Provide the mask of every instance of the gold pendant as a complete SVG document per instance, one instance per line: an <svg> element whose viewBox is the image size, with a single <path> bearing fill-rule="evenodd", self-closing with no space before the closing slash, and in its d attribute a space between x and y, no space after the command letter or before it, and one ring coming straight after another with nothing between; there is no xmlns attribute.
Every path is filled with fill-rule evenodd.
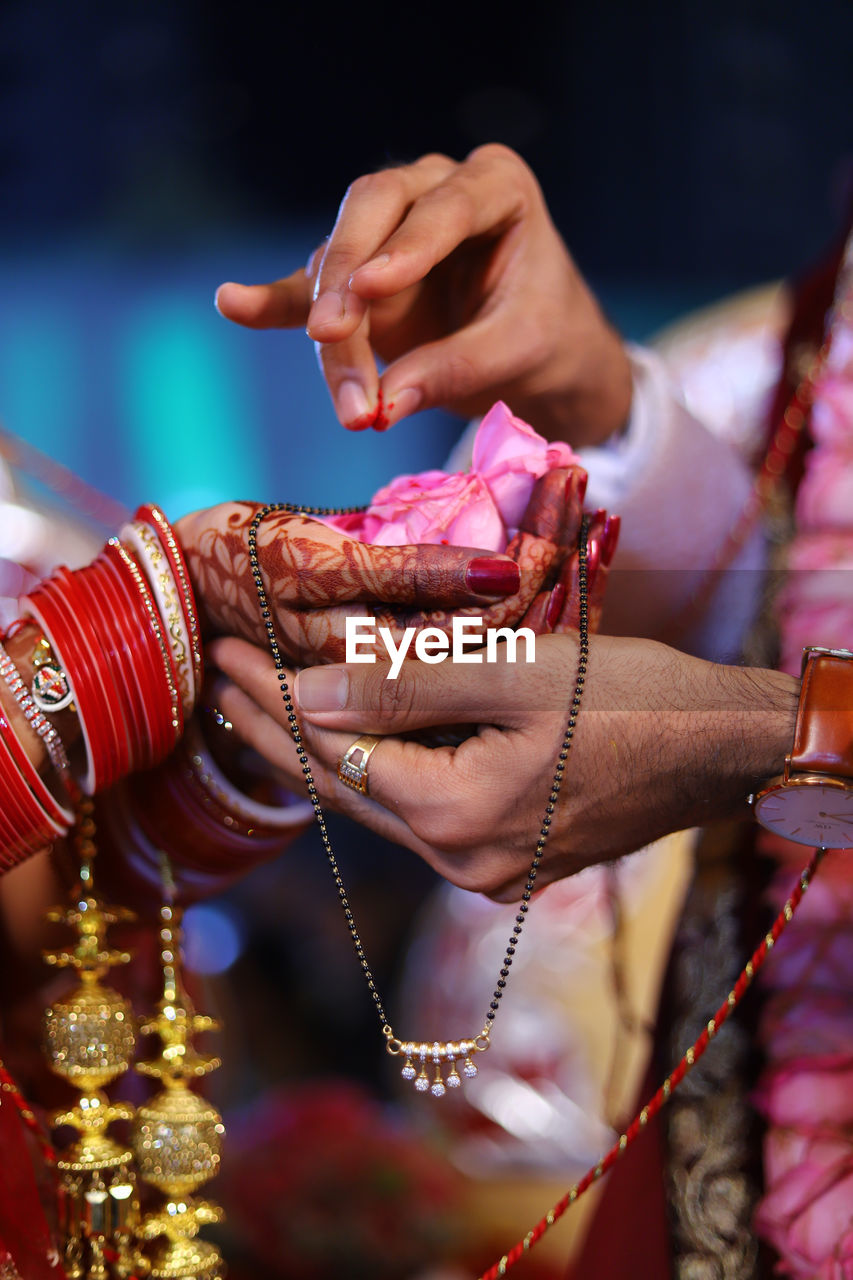
<svg viewBox="0 0 853 1280"><path fill-rule="evenodd" d="M489 1032L486 1028L474 1039L444 1042L404 1042L394 1036L390 1025L382 1028L386 1039L386 1048L389 1055L405 1058L400 1074L405 1081L412 1082L416 1091L424 1093L428 1091L433 1097L439 1098L445 1095L448 1089L459 1089L464 1079L474 1079L478 1074L478 1067L474 1059L475 1055L486 1051L489 1047ZM444 1076L448 1063L450 1069ZM461 1070L456 1066L461 1063Z"/></svg>

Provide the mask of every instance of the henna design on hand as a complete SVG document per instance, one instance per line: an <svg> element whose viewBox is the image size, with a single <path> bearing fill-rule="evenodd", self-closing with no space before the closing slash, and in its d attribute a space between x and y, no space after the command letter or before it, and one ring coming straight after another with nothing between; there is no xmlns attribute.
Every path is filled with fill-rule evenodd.
<svg viewBox="0 0 853 1280"><path fill-rule="evenodd" d="M399 641L406 627L450 629L455 613L481 617L484 627L531 625L538 630L551 629L544 622L545 601L577 545L586 475L576 468L551 470L537 482L518 531L505 552L521 567L519 592L485 607L465 584L465 572L470 559L485 553L470 549L440 546L376 546L349 539L346 534L302 513L272 512L258 531L258 552L283 654L294 664L344 661L346 616L373 615ZM248 530L259 504L231 502L185 517L176 525L208 631L234 634L263 645L266 639L248 559Z"/></svg>

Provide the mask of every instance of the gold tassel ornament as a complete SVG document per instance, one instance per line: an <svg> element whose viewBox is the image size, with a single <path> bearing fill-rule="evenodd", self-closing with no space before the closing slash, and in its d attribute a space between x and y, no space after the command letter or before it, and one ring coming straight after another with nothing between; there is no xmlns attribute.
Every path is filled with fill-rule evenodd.
<svg viewBox="0 0 853 1280"><path fill-rule="evenodd" d="M180 976L181 914L178 908L165 904L161 909L160 948L164 990L155 1015L142 1026L142 1033L158 1035L161 1047L157 1057L136 1063L136 1070L161 1082L164 1088L138 1110L132 1140L139 1177L164 1195L166 1203L145 1216L140 1229L141 1239L155 1242L149 1254L152 1276L160 1280L224 1280L225 1270L217 1247L197 1237L201 1227L222 1220L220 1207L192 1194L218 1173L223 1125L217 1110L189 1086L221 1065L218 1057L198 1053L193 1044L195 1034L218 1027L213 1018L195 1013Z"/></svg>
<svg viewBox="0 0 853 1280"><path fill-rule="evenodd" d="M133 1120L134 1108L126 1102L111 1102L104 1090L128 1070L133 1059L136 1035L134 1012L122 995L102 981L112 967L129 962L130 953L108 947L106 933L112 923L134 919L131 911L106 906L95 896L92 869L94 828L91 801L80 801L76 841L81 860L79 888L71 905L51 910L47 919L70 926L77 935L72 945L45 953L45 962L57 968L73 968L79 981L72 991L46 1009L44 1024L45 1051L50 1069L79 1091L75 1105L50 1117L53 1126L69 1126L77 1131L77 1139L60 1153L56 1163L60 1174L60 1225L65 1235L64 1264L69 1280L102 1280L130 1275L137 1203L130 1147L116 1140L108 1131L113 1122Z"/></svg>

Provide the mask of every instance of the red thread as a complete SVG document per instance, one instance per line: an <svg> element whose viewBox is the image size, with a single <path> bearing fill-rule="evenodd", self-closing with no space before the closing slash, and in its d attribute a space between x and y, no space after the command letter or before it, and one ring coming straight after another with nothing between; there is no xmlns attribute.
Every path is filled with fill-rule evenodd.
<svg viewBox="0 0 853 1280"><path fill-rule="evenodd" d="M766 935L756 948L726 999L672 1072L610 1150L504 1257L481 1276L479 1280L498 1280L535 1245L544 1234L585 1191L611 1168L668 1100L691 1068L700 1058L710 1042L737 1006L771 949L793 916L826 851L819 847L799 877L797 884Z"/></svg>

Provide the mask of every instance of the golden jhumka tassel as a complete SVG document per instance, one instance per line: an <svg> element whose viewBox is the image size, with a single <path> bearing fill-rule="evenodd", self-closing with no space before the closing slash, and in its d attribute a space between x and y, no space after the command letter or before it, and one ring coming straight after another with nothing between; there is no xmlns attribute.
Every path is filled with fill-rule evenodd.
<svg viewBox="0 0 853 1280"><path fill-rule="evenodd" d="M95 897L92 870L94 825L90 800L81 801L75 839L81 864L79 888L70 906L51 910L47 919L69 925L78 935L72 946L45 953L47 964L74 969L79 982L69 995L54 1002L46 1011L44 1024L46 1053L50 1069L80 1092L75 1106L51 1116L51 1124L75 1128L79 1137L59 1155L61 1228L65 1235L64 1267L69 1280L103 1280L126 1277L139 1270L132 1251L138 1210L131 1149L115 1140L107 1131L114 1121L132 1119L135 1111L128 1103L111 1103L103 1089L129 1070L136 1042L134 1018L129 1002L101 981L113 966L129 962L130 954L107 946L106 933L109 924L134 918L126 909L106 907Z"/></svg>
<svg viewBox="0 0 853 1280"><path fill-rule="evenodd" d="M221 1209L210 1201L195 1199L192 1194L218 1172L223 1124L217 1110L190 1089L190 1083L220 1066L220 1058L198 1054L191 1040L198 1033L218 1026L213 1018L196 1014L180 978L180 911L169 904L161 908L160 948L164 990L155 1015L141 1027L144 1034L156 1034L162 1043L158 1057L136 1063L137 1070L162 1082L163 1089L138 1110L132 1139L139 1177L162 1193L166 1199L160 1208L144 1216L139 1237L155 1242L149 1253L150 1275L161 1280L223 1280L225 1272L219 1251L211 1244L197 1238L200 1227L222 1220Z"/></svg>

